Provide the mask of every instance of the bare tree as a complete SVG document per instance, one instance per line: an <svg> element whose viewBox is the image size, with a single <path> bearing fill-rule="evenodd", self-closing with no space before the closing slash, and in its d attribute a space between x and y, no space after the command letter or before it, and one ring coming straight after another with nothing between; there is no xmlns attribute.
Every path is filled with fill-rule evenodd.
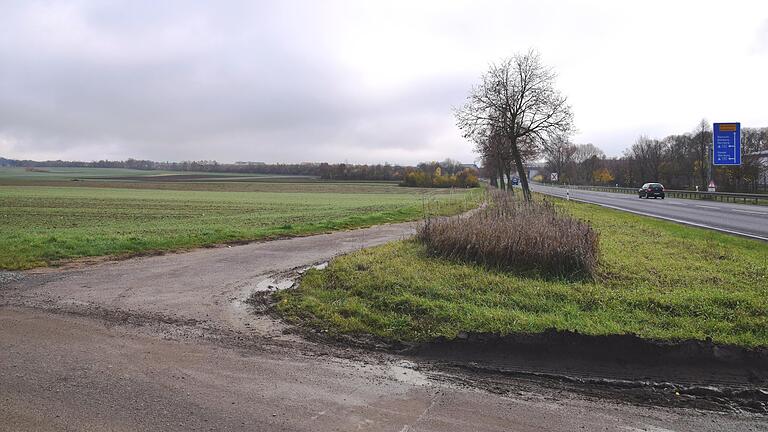
<svg viewBox="0 0 768 432"><path fill-rule="evenodd" d="M455 111L458 126L464 131L466 137L474 137L479 129L487 128L496 132L503 138L503 146L507 148L510 159L519 175L525 198L530 201L531 195L523 162L525 156L536 155L542 143L555 136L569 133L572 128L573 115L566 99L555 87L556 75L552 69L542 64L539 54L530 49L527 53L514 55L490 66L488 71L482 76L480 84L472 88L465 104Z"/></svg>
<svg viewBox="0 0 768 432"><path fill-rule="evenodd" d="M566 180L564 172L567 166L572 162L576 148L569 140L567 136L559 135L544 144L543 147L546 158L547 165L550 171L559 174L558 183Z"/></svg>
<svg viewBox="0 0 768 432"><path fill-rule="evenodd" d="M666 146L664 142L641 135L630 149L630 151L639 169L640 177L644 179L643 181L659 181L662 165L666 151Z"/></svg>
<svg viewBox="0 0 768 432"><path fill-rule="evenodd" d="M601 149L590 143L582 144L576 145L574 151L573 158L576 163L581 163L593 157L597 157L599 159L605 158L605 153Z"/></svg>
<svg viewBox="0 0 768 432"><path fill-rule="evenodd" d="M696 144L700 182L699 184L702 186L702 190L706 190L707 185L709 178L709 170L711 166L710 149L710 144L712 140L712 129L706 119L702 119L696 127L694 131L694 135L693 139Z"/></svg>
<svg viewBox="0 0 768 432"><path fill-rule="evenodd" d="M504 144L503 137L492 126L486 127L482 127L474 129L471 134L465 133L466 136L474 141L475 145L475 151L481 155L485 166L492 170L489 174L493 184L497 186L501 189L505 189L505 184L504 177L508 170L509 162L508 148Z"/></svg>

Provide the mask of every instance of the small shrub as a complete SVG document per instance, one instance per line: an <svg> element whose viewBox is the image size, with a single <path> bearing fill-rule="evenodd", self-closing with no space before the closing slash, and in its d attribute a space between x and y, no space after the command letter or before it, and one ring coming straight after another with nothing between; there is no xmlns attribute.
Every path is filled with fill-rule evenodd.
<svg viewBox="0 0 768 432"><path fill-rule="evenodd" d="M449 188L453 187L468 188L479 187L479 180L470 169L466 169L455 175L441 175L439 170L436 170L435 173L430 174L420 170L414 170L406 173L400 186L430 188Z"/></svg>
<svg viewBox="0 0 768 432"><path fill-rule="evenodd" d="M544 275L562 276L593 275L597 264L598 252L598 235L588 224L558 212L552 204L545 202L527 202L516 199L507 192L495 190L489 193L488 206L468 216L426 220L418 229L417 238L427 246L430 252L438 256L474 262L492 267L521 270L534 270Z"/></svg>

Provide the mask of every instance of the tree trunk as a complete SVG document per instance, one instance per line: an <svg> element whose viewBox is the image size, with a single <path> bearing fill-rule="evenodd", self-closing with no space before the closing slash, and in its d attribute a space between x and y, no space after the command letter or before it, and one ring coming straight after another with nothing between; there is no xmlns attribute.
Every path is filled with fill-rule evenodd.
<svg viewBox="0 0 768 432"><path fill-rule="evenodd" d="M520 179L520 183L523 190L523 195L526 201L531 201L532 197L528 182L527 175L524 168L519 150L515 139L511 139L511 144L512 154L518 173Z"/></svg>
<svg viewBox="0 0 768 432"><path fill-rule="evenodd" d="M505 190L504 173L502 166L503 168L503 163L500 159L497 164L497 168L499 179L499 189L504 190Z"/></svg>

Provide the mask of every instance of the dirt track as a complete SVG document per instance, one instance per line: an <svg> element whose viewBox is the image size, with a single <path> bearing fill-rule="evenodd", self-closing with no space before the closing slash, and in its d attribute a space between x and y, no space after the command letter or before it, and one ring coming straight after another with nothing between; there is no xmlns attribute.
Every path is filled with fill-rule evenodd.
<svg viewBox="0 0 768 432"><path fill-rule="evenodd" d="M267 284L272 274L327 260L334 255L400 238L412 232L412 224L399 224L319 236L219 248L76 267L5 275L0 281L0 430L435 430L537 431L542 430L702 431L768 430L768 417L738 412L717 412L627 403L621 392L583 391L572 384L524 375L495 374L462 366L313 342L288 331L278 320L255 314L242 302L252 291Z"/></svg>

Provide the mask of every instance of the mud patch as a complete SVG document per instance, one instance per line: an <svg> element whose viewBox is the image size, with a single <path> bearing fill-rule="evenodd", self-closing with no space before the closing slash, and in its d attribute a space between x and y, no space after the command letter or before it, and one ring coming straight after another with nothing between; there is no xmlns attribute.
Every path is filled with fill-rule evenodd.
<svg viewBox="0 0 768 432"><path fill-rule="evenodd" d="M721 412L750 413L768 416L768 392L764 389L735 387L719 384L688 385L667 381L613 379L604 377L572 376L555 371L551 372L535 372L528 370L495 369L482 364L446 363L433 363L430 368L437 372L427 375L432 381L441 381L476 388L503 395L517 397L541 393L543 387L551 392L569 392L592 398L617 400L637 405L682 408Z"/></svg>
<svg viewBox="0 0 768 432"><path fill-rule="evenodd" d="M433 341L415 346L408 351L416 355L438 356L444 358L503 358L511 356L523 356L536 359L556 358L563 362L576 361L608 362L623 365L664 366L682 365L686 367L741 368L764 373L759 381L768 384L768 348L746 348L734 345L716 344L709 340L663 341L644 339L634 335L615 335L593 336L570 331L561 331L552 329L541 333L501 335L484 333L462 333L455 339L439 338Z"/></svg>
<svg viewBox="0 0 768 432"><path fill-rule="evenodd" d="M259 313L273 313L274 300L272 294L278 291L294 288L297 284L300 277L310 269L323 270L328 266L328 261L322 262L313 264L292 269L286 272L275 273L260 280L255 284L246 286L241 290L241 302L252 307L254 312Z"/></svg>
<svg viewBox="0 0 768 432"><path fill-rule="evenodd" d="M768 348L749 349L733 345L716 344L711 341L658 341L643 339L634 335L589 336L574 332L551 330L540 333L504 335L481 333L462 333L455 339L439 338L426 343L413 344L384 339L366 334L339 334L300 323L288 331L300 334L304 339L331 350L351 349L368 352L372 356L399 356L417 367L401 369L392 368L394 375L418 372L418 378L464 386L515 397L540 394L542 386L552 392L568 392L599 399L604 398L651 406L689 408L722 412L754 413L758 415L768 415ZM274 284L271 289L254 293L249 300L254 307L276 316L272 295L278 289ZM296 271L297 278L304 271Z"/></svg>
<svg viewBox="0 0 768 432"><path fill-rule="evenodd" d="M416 359L448 373L445 378L504 393L522 382L529 382L596 397L607 397L645 405L684 407L708 410L768 414L768 356L765 349L751 349L702 341L667 342L647 340L631 335L589 336L572 332L551 330L543 333L500 336L489 334L463 334L455 340L440 339L411 347L407 352Z"/></svg>
<svg viewBox="0 0 768 432"><path fill-rule="evenodd" d="M389 376L399 381L414 385L421 386L431 384L427 376L419 370L418 365L415 363L407 360L403 360L389 366L388 371Z"/></svg>
<svg viewBox="0 0 768 432"><path fill-rule="evenodd" d="M751 413L768 416L768 364L765 360L765 351L713 344L706 341L666 342L645 340L635 336L587 336L572 332L549 331L544 333L501 336L486 334L464 334L455 340L440 339L427 343L406 346L366 335L334 335L301 327L302 336L327 346L348 347L405 356L407 368L398 372L416 371L425 380L469 387L513 397L539 394L543 387L555 392L569 392L592 398L617 400L640 405L685 408L722 412Z"/></svg>
<svg viewBox="0 0 768 432"><path fill-rule="evenodd" d="M253 290L256 292L272 292L280 290L288 289L294 286L295 282L293 279L268 278L257 283Z"/></svg>

